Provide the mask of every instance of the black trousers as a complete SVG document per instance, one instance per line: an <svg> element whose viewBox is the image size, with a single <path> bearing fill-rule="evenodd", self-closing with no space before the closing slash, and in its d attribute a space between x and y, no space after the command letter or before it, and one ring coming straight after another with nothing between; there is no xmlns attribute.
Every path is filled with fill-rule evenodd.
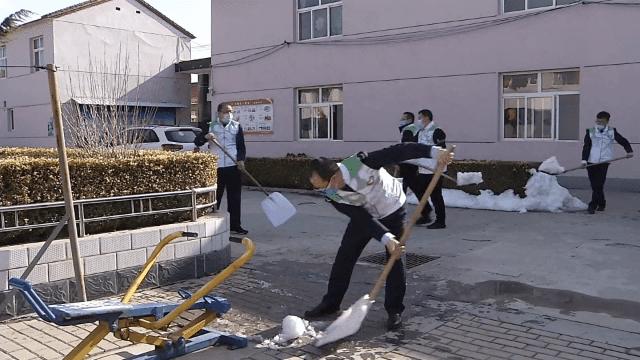
<svg viewBox="0 0 640 360"><path fill-rule="evenodd" d="M606 202L604 192L604 185L606 181L607 172L608 172L609 163L603 164L591 166L587 168L588 175L590 182L592 190L592 199L589 205L591 208L602 207L606 207Z"/></svg>
<svg viewBox="0 0 640 360"><path fill-rule="evenodd" d="M242 185L241 174L236 165L230 167L217 168L217 208L220 208L222 198L226 188L227 192L227 208L230 215L230 227L233 229L241 227L241 195Z"/></svg>
<svg viewBox="0 0 640 360"><path fill-rule="evenodd" d="M399 164L399 170L400 168L399 174L402 179L403 191L406 195L407 189L411 189L414 194L417 194L419 190L418 167L413 165L407 164ZM428 216L431 210L430 206L423 208L422 215L424 216Z"/></svg>
<svg viewBox="0 0 640 360"><path fill-rule="evenodd" d="M430 197L431 200L435 209L436 217L435 222L442 224L446 224L446 212L445 203L443 198L442 191L443 178L440 177ZM433 177L433 174L419 174L417 180L417 192L415 192L418 199L421 199L425 192L429 184ZM428 215L432 210L431 206L428 202L425 207L425 211Z"/></svg>
<svg viewBox="0 0 640 360"><path fill-rule="evenodd" d="M327 292L322 301L328 305L340 306L349 285L353 270L360 255L372 237L368 230L361 225L351 221L348 225L337 253L331 272ZM394 265L387 279L385 287L385 309L389 314L402 313L404 309L403 301L406 290L406 276L403 262L400 258ZM404 207L380 221L399 239L402 234L406 217L406 211ZM387 259L391 255L387 252Z"/></svg>

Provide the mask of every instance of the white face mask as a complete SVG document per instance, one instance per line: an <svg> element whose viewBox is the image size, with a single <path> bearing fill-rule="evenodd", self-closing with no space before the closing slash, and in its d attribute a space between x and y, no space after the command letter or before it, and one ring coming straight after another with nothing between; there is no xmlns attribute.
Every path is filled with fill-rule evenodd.
<svg viewBox="0 0 640 360"><path fill-rule="evenodd" d="M411 121L410 120L400 119L399 124L400 127L405 126L411 124Z"/></svg>
<svg viewBox="0 0 640 360"><path fill-rule="evenodd" d="M223 124L227 124L231 121L233 120L233 113L227 113L223 115L221 119L220 119Z"/></svg>
<svg viewBox="0 0 640 360"><path fill-rule="evenodd" d="M419 118L417 122L416 123L416 127L420 130L424 129L425 127L424 123L423 122L422 118Z"/></svg>

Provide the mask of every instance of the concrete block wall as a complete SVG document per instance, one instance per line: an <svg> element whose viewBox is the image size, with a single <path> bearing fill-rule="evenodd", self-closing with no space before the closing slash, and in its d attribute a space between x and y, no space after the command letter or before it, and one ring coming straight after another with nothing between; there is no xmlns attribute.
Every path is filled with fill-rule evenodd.
<svg viewBox="0 0 640 360"><path fill-rule="evenodd" d="M186 231L198 233L198 238L180 238L173 241L162 250L156 263L148 275L143 287L163 285L178 281L200 277L218 272L230 263L230 256L229 238L230 234L228 213L215 213L192 222L152 227L137 230L116 232L89 236L79 239L79 251L83 261L88 298L94 299L123 293L137 275L162 238L171 233L178 231ZM71 249L68 239L53 242L27 279L31 282L44 301L49 304L78 301L75 289L75 283ZM0 302L7 297L11 297L6 308L0 310L0 318L22 314L31 310L20 294L9 292L8 280L13 277L20 277L30 262L36 255L44 243L0 247Z"/></svg>

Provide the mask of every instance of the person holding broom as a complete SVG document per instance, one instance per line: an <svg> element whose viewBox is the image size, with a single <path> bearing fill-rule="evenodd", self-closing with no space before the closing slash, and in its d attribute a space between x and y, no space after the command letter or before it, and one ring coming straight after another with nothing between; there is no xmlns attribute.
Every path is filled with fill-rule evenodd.
<svg viewBox="0 0 640 360"><path fill-rule="evenodd" d="M354 267L363 250L372 237L385 244L388 258L396 249L399 243L396 239L402 235L406 218L405 204L406 200L400 181L389 174L384 167L397 164L409 159L432 158L441 163L449 164L453 156L441 156L445 150L434 146L412 143L404 143L369 153L360 152L338 163L326 158L313 159L311 167L310 182L315 189L322 191L325 197L337 210L350 218L331 270L327 291L319 305L303 314L307 320L333 314L339 311L341 303L348 288ZM403 261L397 261L390 272L386 283L385 302L384 307L388 314L387 329L394 330L402 325L403 302L406 289L406 277Z"/></svg>
<svg viewBox="0 0 640 360"><path fill-rule="evenodd" d="M611 115L605 111L600 111L596 117L596 126L587 130L584 140L582 155L582 165L585 167L591 164L599 164L587 167L588 176L592 190L592 199L588 206L588 212L595 215L595 211L605 211L606 203L604 192L604 186L609 165L609 161L613 159L614 149L614 143L616 142L622 146L627 153L627 157L633 157L633 150L628 140L618 133L616 129L609 126Z"/></svg>

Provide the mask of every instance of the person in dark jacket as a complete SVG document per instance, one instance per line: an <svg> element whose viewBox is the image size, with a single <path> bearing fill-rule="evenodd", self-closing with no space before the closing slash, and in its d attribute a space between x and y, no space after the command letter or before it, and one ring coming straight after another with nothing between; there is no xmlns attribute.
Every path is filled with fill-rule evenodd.
<svg viewBox="0 0 640 360"><path fill-rule="evenodd" d="M628 140L621 135L615 128L608 126L611 116L607 111L603 111L597 114L596 122L596 126L587 130L584 140L584 144L582 154L582 165L586 166L590 164L602 163L587 167L587 170L592 190L592 198L587 210L591 214L595 214L595 211L605 211L606 203L604 192L604 188L610 160L614 159L614 143L616 142L622 146L627 153L627 157L633 157L633 150Z"/></svg>
<svg viewBox="0 0 640 360"><path fill-rule="evenodd" d="M244 161L246 157L246 148L242 126L233 117L233 109L229 104L221 103L217 109L217 116L208 127L204 124L199 124L204 133L197 136L194 142L197 146L202 146L209 141L209 149L212 153L217 155L217 206L219 210L225 190L227 190L227 206L230 216L230 226L231 232L240 235L245 235L249 232L241 227L241 197L242 185L241 172L244 168ZM231 156L228 155L212 142L213 138L217 140Z"/></svg>
<svg viewBox="0 0 640 360"><path fill-rule="evenodd" d="M323 192L327 200L340 212L348 216L350 220L343 237L332 268L326 293L319 305L305 313L305 318L310 319L332 314L338 311L349 284L354 267L360 255L372 237L380 241L386 246L387 257L396 250L399 243L396 239L402 235L406 218L405 204L406 198L399 181L385 170L383 166L394 165L406 160L426 157L435 159L446 164L451 160L452 156L447 157L443 156L440 148L413 143L406 143L393 146L367 154L362 152L345 159L339 163L329 159L323 158L313 160L310 181L314 188ZM406 289L405 269L402 261L397 261L393 267L387 279L384 305L388 315L387 329L396 330L402 323L401 315L404 310L403 301Z"/></svg>
<svg viewBox="0 0 640 360"><path fill-rule="evenodd" d="M418 143L433 146L446 147L446 134L433 120L433 114L429 109L424 109L419 112L418 121L421 129L418 136ZM446 210L442 192L442 184L443 180L441 177L431 195L431 200L435 209L436 219L431 225L426 227L430 229L441 229L446 228ZM423 166L419 168L419 175L416 182L417 191L415 193L418 198L422 197L427 188L429 183L433 177L433 173L430 169L435 169L435 162L431 159L419 159L421 160L409 162ZM428 203L425 209L427 220L430 221L430 213L432 209Z"/></svg>
<svg viewBox="0 0 640 360"><path fill-rule="evenodd" d="M399 128L402 143L417 143L421 126L420 124L415 124L415 115L411 112L404 112L399 123ZM420 191L420 183L418 177L418 168L416 165L405 163L398 164L399 170L399 175L402 179L403 190L406 195L407 189L411 189L414 194ZM416 225L424 225L431 222L430 214L431 210L430 206L423 208L422 216L416 223Z"/></svg>

